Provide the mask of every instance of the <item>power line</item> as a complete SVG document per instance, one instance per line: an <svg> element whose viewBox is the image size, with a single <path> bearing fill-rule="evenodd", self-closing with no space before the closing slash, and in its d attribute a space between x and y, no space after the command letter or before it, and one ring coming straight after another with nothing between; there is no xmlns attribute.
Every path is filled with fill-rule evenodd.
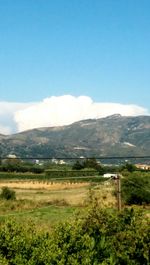
<svg viewBox="0 0 150 265"><path fill-rule="evenodd" d="M54 160L52 159L61 160L78 160L82 159L80 160L89 159L94 159L92 158L99 160L110 160L121 159L119 160L128 159L150 159L150 155L146 156L104 156L94 157L96 156L90 157L81 157L83 156L79 157L35 157L37 156L31 157L27 157L19 156L14 157L4 156L0 157L0 159L12 159L19 158L25 160L35 160L33 159L42 160Z"/></svg>

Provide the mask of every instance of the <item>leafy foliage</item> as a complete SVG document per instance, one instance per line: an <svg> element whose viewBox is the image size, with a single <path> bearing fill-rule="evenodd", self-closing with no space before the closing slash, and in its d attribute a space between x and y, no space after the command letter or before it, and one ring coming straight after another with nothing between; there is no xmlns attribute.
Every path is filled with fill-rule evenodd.
<svg viewBox="0 0 150 265"><path fill-rule="evenodd" d="M124 264L131 265L150 265L150 221L144 217L143 212L137 212L132 209L126 209L120 213L99 209L95 199L92 203L86 214L76 218L73 221L59 224L56 229L51 232L37 231L37 230L33 223L26 225L21 225L11 221L5 223L1 225L0 234L0 260L5 262L1 264L22 265L58 265L91 265L101 265L99 264L107 265L111 264L116 265Z"/></svg>
<svg viewBox="0 0 150 265"><path fill-rule="evenodd" d="M18 172L23 173L27 172L38 173L42 173L44 172L44 168L38 165L29 164L21 163L14 163L13 160L12 161L8 161L7 163L7 161L1 165L0 166L0 171L3 172Z"/></svg>
<svg viewBox="0 0 150 265"><path fill-rule="evenodd" d="M126 163L126 164L122 166L122 170L127 170L129 172L133 172L137 170L136 166L132 164L128 163Z"/></svg>
<svg viewBox="0 0 150 265"><path fill-rule="evenodd" d="M132 174L122 180L122 195L124 200L126 204L148 204L150 203L150 179L149 177L145 175L146 176L136 173L136 175Z"/></svg>
<svg viewBox="0 0 150 265"><path fill-rule="evenodd" d="M9 200L13 200L16 199L16 195L15 191L7 187L2 187L2 191L0 197L3 199Z"/></svg>
<svg viewBox="0 0 150 265"><path fill-rule="evenodd" d="M86 168L91 168L96 170L97 171L101 170L102 168L102 167L97 161L95 158L88 158L82 161L77 160L74 164L72 168L78 170Z"/></svg>
<svg viewBox="0 0 150 265"><path fill-rule="evenodd" d="M86 169L84 170L79 170L81 171L75 170L61 171L59 170L55 171L57 170L46 170L45 173L46 171L46 176L48 176L50 178L74 178L90 176L96 176L98 173L93 169Z"/></svg>
<svg viewBox="0 0 150 265"><path fill-rule="evenodd" d="M73 164L72 169L75 170L80 170L84 168L83 164L79 162L81 161L78 160Z"/></svg>

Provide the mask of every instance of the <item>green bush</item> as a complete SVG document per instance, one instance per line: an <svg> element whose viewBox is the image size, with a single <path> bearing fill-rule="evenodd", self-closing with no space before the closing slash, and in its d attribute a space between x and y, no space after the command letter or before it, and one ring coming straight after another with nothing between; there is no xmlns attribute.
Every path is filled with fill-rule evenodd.
<svg viewBox="0 0 150 265"><path fill-rule="evenodd" d="M141 175L141 173L138 177L138 175L131 174L131 175L127 177L122 180L122 196L125 203L129 205L134 204L142 205L143 204L149 204L150 202L150 178L147 176Z"/></svg>
<svg viewBox="0 0 150 265"><path fill-rule="evenodd" d="M0 197L3 199L9 200L13 200L16 199L16 195L15 191L7 187L2 187L2 191Z"/></svg>
<svg viewBox="0 0 150 265"><path fill-rule="evenodd" d="M133 172L137 170L136 166L132 164L128 163L126 163L126 164L122 166L122 170L127 170L129 172Z"/></svg>
<svg viewBox="0 0 150 265"><path fill-rule="evenodd" d="M60 224L54 230L50 232L39 231L33 224L19 224L11 220L1 225L0 234L0 261L5 262L1 264L22 265L47 265L51 264L56 265L120 265L150 265L150 225L149 220L145 217L143 213L134 211L133 209L126 209L120 213L99 209L98 206L93 203L93 204L86 214L78 217L72 221Z"/></svg>

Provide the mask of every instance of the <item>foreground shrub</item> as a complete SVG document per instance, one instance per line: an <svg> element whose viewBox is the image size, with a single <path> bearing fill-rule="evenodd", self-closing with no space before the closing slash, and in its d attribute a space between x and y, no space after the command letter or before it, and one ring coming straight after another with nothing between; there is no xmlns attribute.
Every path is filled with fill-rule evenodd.
<svg viewBox="0 0 150 265"><path fill-rule="evenodd" d="M70 222L58 225L55 230L50 233L43 232L39 232L33 224L28 224L28 226L18 224L13 221L7 222L1 226L0 235L0 259L6 262L3 264L20 265L85 265L124 265L150 265L150 223L141 212L136 212L132 209L126 209L120 213L102 210L94 203L85 215L79 217Z"/></svg>
<svg viewBox="0 0 150 265"><path fill-rule="evenodd" d="M2 199L11 200L15 200L16 199L16 195L15 191L7 187L2 187L2 191L0 196Z"/></svg>

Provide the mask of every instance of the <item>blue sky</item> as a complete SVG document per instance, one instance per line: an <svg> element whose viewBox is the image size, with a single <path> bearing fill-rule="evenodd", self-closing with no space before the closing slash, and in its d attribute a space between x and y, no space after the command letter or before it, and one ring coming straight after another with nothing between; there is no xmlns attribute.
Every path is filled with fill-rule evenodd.
<svg viewBox="0 0 150 265"><path fill-rule="evenodd" d="M39 102L45 98L53 96L72 95L76 97L82 95L89 96L95 102L111 102L125 104L135 104L146 108L150 111L150 98L149 94L150 74L150 17L149 13L150 9L150 0L41 0L0 0L0 101L15 102Z"/></svg>

